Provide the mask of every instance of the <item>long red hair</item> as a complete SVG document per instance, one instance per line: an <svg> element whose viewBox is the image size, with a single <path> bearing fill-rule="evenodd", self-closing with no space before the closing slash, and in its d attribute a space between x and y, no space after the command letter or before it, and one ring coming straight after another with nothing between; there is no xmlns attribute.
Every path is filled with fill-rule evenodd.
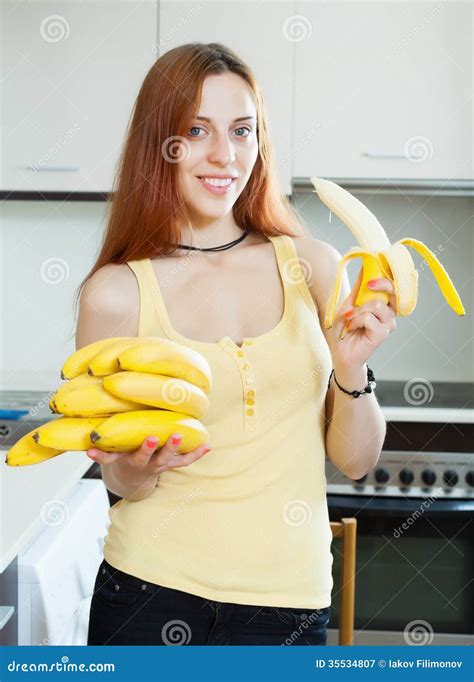
<svg viewBox="0 0 474 682"><path fill-rule="evenodd" d="M308 235L307 230L281 189L273 162L272 147L269 136L266 110L260 89L252 72L233 50L219 43L206 44L197 42L182 45L168 51L155 62L144 79L133 108L120 158L117 165L111 194L109 198L110 209L99 255L91 270L80 284L77 292L76 305L82 288L88 279L103 265L166 255L176 250L175 244L181 243L181 220L189 221L185 203L180 194L174 154L179 153L179 137L186 135L191 119L198 113L204 79L209 75L230 71L242 77L251 89L255 98L257 118L258 155L248 182L233 207L234 219L239 226L267 236L288 235L293 236Z"/></svg>

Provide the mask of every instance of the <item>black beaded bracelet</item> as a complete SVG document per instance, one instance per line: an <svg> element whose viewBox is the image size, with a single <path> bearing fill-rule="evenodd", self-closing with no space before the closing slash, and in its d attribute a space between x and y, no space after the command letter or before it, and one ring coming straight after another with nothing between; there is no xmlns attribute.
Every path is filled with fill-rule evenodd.
<svg viewBox="0 0 474 682"><path fill-rule="evenodd" d="M376 386L375 378L373 373L371 369L367 365L367 378L368 382L366 387L361 391L353 390L355 391L348 391L343 388L337 381L334 369L331 372L328 383L328 390L330 386L330 381L333 374L334 374L334 379L339 389L346 393L346 394L351 395L356 398L366 393L371 393Z"/></svg>

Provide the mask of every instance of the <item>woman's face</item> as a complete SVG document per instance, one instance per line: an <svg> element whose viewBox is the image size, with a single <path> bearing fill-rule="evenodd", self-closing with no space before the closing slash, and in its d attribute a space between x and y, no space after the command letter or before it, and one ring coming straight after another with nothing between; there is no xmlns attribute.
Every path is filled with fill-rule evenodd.
<svg viewBox="0 0 474 682"><path fill-rule="evenodd" d="M192 119L185 135L185 140L178 165L180 188L195 226L204 223L209 219L216 219L229 213L238 197L243 190L250 176L258 154L258 143L256 129L256 108L251 90L242 78L234 73L227 72L206 77L203 85L200 106L196 118ZM211 180L214 176L224 176L218 183L226 186L212 187L203 179Z"/></svg>

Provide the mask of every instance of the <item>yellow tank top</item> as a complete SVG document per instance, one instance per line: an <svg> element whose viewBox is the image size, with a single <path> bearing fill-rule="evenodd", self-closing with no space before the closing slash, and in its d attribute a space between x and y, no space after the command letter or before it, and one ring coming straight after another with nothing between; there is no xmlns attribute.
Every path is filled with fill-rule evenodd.
<svg viewBox="0 0 474 682"><path fill-rule="evenodd" d="M252 605L304 608L322 608L331 604L332 576L331 534L326 497L325 460L325 400L331 365L331 354L320 325L316 308L304 276L293 239L287 235L272 237L285 297L284 314L276 327L260 336L245 339L241 348L228 336L214 343L191 340L178 333L170 322L151 259L127 262L138 279L140 295L139 335L165 337L199 351L210 363L213 378L209 413L201 420L210 433L211 452L188 466L162 472L153 494L141 501L120 500L109 511L110 524L104 543L104 557L112 566L144 580L218 601Z"/></svg>

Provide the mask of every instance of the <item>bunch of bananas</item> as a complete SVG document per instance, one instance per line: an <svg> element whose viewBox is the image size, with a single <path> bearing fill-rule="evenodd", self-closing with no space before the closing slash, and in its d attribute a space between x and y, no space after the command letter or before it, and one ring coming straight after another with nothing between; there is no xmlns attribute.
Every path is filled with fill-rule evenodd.
<svg viewBox="0 0 474 682"><path fill-rule="evenodd" d="M212 385L211 369L206 359L197 351L169 340L156 337L113 337L92 343L73 353L66 361L61 370L61 378L67 381L58 388L51 398L49 404L51 412L63 415L50 421L22 437L8 452L5 461L9 466L22 466L42 462L68 451L86 450L95 446L109 452L136 450L147 436L156 435L162 445L175 431L182 434L182 441L176 452L182 454L192 451L209 440L209 434L200 421L205 415L209 407L208 395Z"/></svg>

